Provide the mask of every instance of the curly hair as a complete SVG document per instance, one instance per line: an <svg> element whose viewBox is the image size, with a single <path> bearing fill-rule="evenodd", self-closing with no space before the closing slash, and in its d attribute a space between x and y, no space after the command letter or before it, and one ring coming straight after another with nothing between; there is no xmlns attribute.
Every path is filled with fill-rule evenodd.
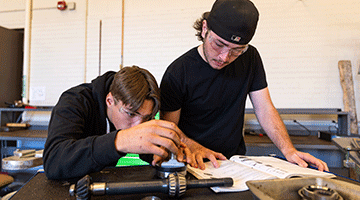
<svg viewBox="0 0 360 200"><path fill-rule="evenodd" d="M201 17L194 22L193 27L197 32L195 35L196 35L199 41L204 41L204 39L201 34L202 34L202 26L203 22L208 16L210 12L204 12ZM209 32L211 30L209 26L208 29Z"/></svg>

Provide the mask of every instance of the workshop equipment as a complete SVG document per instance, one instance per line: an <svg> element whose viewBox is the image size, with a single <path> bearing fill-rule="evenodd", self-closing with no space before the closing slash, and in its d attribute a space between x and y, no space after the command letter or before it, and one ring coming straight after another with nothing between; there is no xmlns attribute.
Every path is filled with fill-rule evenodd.
<svg viewBox="0 0 360 200"><path fill-rule="evenodd" d="M2 169L5 170L21 170L30 168L38 166L43 164L42 155L43 157L43 150L39 150L37 151L33 149L28 150L24 150L16 149L16 151L14 151L14 156L10 156L2 159Z"/></svg>
<svg viewBox="0 0 360 200"><path fill-rule="evenodd" d="M358 145L360 146L360 144L357 144L358 142L360 143L360 138L356 137L340 137L338 138L333 138L332 140L337 147L345 154L345 158L343 161L343 165L344 167L349 169L350 173L350 177L348 178L355 179L356 181L360 181L360 148L358 148Z"/></svg>
<svg viewBox="0 0 360 200"><path fill-rule="evenodd" d="M213 187L217 186L224 187L231 187L233 184L233 178L206 179L196 180L186 180L185 176L180 174L170 173L167 179L162 179L145 181L129 182L118 182L108 183L104 182L92 183L91 177L88 174L81 179L75 184L71 185L69 191L71 196L76 196L77 200L85 200L89 199L93 195L116 195L121 194L144 193L160 192L162 193L169 194L170 197L179 197L185 193L186 189L196 188Z"/></svg>
<svg viewBox="0 0 360 200"><path fill-rule="evenodd" d="M324 186L318 185L314 184L316 185L311 185L305 186L298 191L298 193L301 197L304 200L313 200L311 199L318 200L343 200L343 198L334 190L330 188Z"/></svg>
<svg viewBox="0 0 360 200"><path fill-rule="evenodd" d="M350 200L360 199L360 185L345 181L336 179L323 178L317 177L305 177L301 178L280 179L266 180L259 180L247 181L246 184L249 188L252 193L255 200L267 199L300 200L341 200L343 199Z"/></svg>
<svg viewBox="0 0 360 200"><path fill-rule="evenodd" d="M169 174L173 173L182 174L184 177L186 174L186 167L185 163L179 162L177 160L175 155L171 153L171 155L169 161L164 162L159 165L155 165L156 173L159 178L168 178Z"/></svg>

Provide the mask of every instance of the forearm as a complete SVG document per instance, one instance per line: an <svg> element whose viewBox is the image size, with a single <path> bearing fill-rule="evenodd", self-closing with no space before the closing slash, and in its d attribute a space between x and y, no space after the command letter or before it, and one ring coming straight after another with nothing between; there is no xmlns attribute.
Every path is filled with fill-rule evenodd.
<svg viewBox="0 0 360 200"><path fill-rule="evenodd" d="M260 124L266 133L273 142L285 156L291 152L296 151L292 143L288 134L285 126L279 114L273 104L271 100L268 88L265 88L260 90L252 92L249 95L253 105L256 116Z"/></svg>
<svg viewBox="0 0 360 200"><path fill-rule="evenodd" d="M266 110L258 111L257 113L257 117L258 119L260 124L268 136L284 155L288 154L290 152L295 150L285 126L279 114L276 109L273 107Z"/></svg>

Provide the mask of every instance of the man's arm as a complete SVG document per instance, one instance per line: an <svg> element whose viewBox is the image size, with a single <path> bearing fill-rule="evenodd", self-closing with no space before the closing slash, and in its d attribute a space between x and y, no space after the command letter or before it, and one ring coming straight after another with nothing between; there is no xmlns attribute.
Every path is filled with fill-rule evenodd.
<svg viewBox="0 0 360 200"><path fill-rule="evenodd" d="M225 160L226 158L223 154L216 152L213 151L205 147L188 137L182 132L181 133L181 141L186 144L193 154L195 161L195 166L197 166L201 169L205 169L205 165L203 161L204 157L205 158L209 159L212 163L215 168L219 167L220 165L217 160L218 159ZM161 119L167 120L172 122L178 125L180 117L181 111L181 109L178 110L170 112L161 111L160 114ZM160 158L155 158L158 159Z"/></svg>
<svg viewBox="0 0 360 200"><path fill-rule="evenodd" d="M284 155L288 161L292 162L304 167L308 167L308 163L315 165L320 171L328 170L327 164L321 160L316 158L311 155L307 153L301 152L296 150L291 141L288 134L285 126L279 114L273 104L271 100L268 88L252 92L249 95L253 105L256 116L260 124L265 131L269 137Z"/></svg>
<svg viewBox="0 0 360 200"><path fill-rule="evenodd" d="M118 159L126 154L119 154L114 147L114 143L116 132L112 132L108 134L98 135L93 132L85 132L86 127L82 116L89 116L92 114L85 111L87 110L73 105L68 105L68 101L64 101L64 104L58 105L53 109L48 131L48 136L45 145L43 158L45 173L49 179L64 179L84 176L89 173L102 170L104 167L114 163L115 164ZM73 103L77 102L73 99Z"/></svg>
<svg viewBox="0 0 360 200"><path fill-rule="evenodd" d="M168 155L167 150L177 155L178 161L185 162L184 155L188 158L186 162L193 166L194 160L190 151L180 140L180 129L173 123L161 120L153 120L138 125L131 128L112 132L106 134L105 129L101 133L100 129L86 129L85 119L80 116L90 116L87 109L77 107L73 105L64 105L66 106L54 107L52 114L51 121L49 125L49 134L45 145L44 154L44 167L46 176L50 179L65 179L84 176L89 173L102 170L105 167L110 165L115 166L117 160L128 153L149 154L156 154L162 159ZM92 125L87 124L88 128Z"/></svg>

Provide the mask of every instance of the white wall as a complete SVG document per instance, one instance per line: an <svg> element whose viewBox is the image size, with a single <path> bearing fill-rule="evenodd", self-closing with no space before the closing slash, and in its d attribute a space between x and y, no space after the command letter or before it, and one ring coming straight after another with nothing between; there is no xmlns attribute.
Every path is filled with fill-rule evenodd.
<svg viewBox="0 0 360 200"><path fill-rule="evenodd" d="M355 87L357 103L359 103L359 77L357 73L359 67L360 55L360 13L358 9L360 5L360 1L356 0L337 1L331 0L319 0L315 1L309 0L279 0L275 1L255 0L254 1L260 12L260 22L255 36L252 42L259 50L262 56L267 72L269 85L274 103L278 107L286 108L290 107L301 108L343 108L342 95L342 91L339 79L338 60L351 60L353 69L354 87Z"/></svg>
<svg viewBox="0 0 360 200"><path fill-rule="evenodd" d="M279 108L343 108L342 95L337 62L341 60L350 60L352 64L357 107L360 106L359 94L360 34L360 1L356 0L337 1L333 0L253 0L260 13L260 21L254 38L251 42L261 53L266 70L270 89L274 104ZM30 87L32 91L45 90L45 99L31 99L30 104L54 105L62 91L84 81L88 82L99 74L99 64L101 63L100 75L108 70L118 70L121 62L121 38L122 2L118 0L73 0L76 4L76 10L59 11L55 8L57 0L33 0L33 18L32 27ZM205 11L210 10L213 0L192 1L188 0L176 1L157 0L147 1L143 0L125 1L124 56L124 65L137 65L149 69L155 76L159 83L166 68L173 60L192 47L200 44L191 25ZM25 0L0 1L0 25L9 28L25 28ZM100 35L100 20L102 30Z"/></svg>

